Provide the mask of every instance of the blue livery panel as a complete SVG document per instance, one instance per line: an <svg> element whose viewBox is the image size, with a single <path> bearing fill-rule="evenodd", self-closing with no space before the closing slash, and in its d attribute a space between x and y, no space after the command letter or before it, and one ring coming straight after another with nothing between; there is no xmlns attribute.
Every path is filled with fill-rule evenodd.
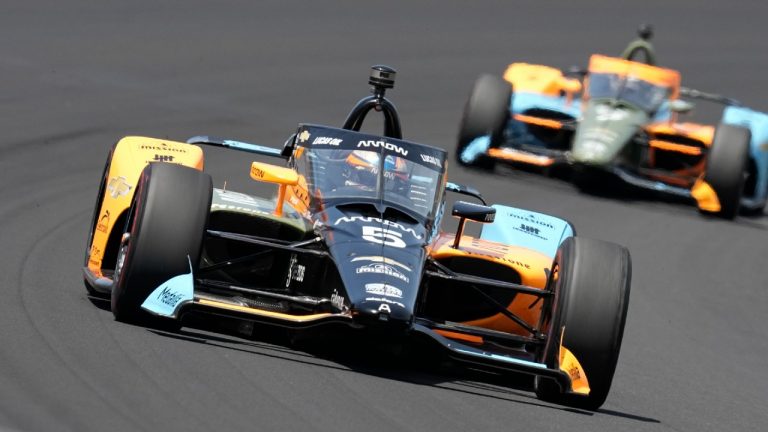
<svg viewBox="0 0 768 432"><path fill-rule="evenodd" d="M575 235L575 231L569 222L553 216L517 208L495 204L491 207L496 208L496 216L494 222L490 224L484 224L482 228L480 238L486 240L522 247L534 250L554 258L558 248L565 239Z"/></svg>
<svg viewBox="0 0 768 432"><path fill-rule="evenodd" d="M545 109L560 112L577 119L581 113L581 100L575 97L569 104L564 96L559 97L549 96L536 93L521 92L517 93L513 94L510 108L512 113L521 114L530 109Z"/></svg>
<svg viewBox="0 0 768 432"><path fill-rule="evenodd" d="M163 283L150 294L143 303L141 307L145 310L156 315L176 318L180 306L185 303L193 301L194 295L194 282L191 261L189 263L190 269L189 273L176 276Z"/></svg>

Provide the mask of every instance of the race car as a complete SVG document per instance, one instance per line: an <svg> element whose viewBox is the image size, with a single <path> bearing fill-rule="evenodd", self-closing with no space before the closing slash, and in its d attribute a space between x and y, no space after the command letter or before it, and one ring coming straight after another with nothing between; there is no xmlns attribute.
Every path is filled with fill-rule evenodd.
<svg viewBox="0 0 768 432"><path fill-rule="evenodd" d="M465 107L459 133L456 155L459 164L488 169L500 161L534 167L572 166L575 180L595 178L594 173L608 173L631 185L693 200L701 211L732 219L741 210L747 213L761 213L768 198L768 115L740 106L737 101L717 95L681 87L679 72L655 65L655 55L650 42L650 28L642 26L639 39L631 43L620 58L592 54L587 70L562 71L549 66L520 63L509 64L502 78L484 74L476 82ZM717 126L679 121L678 116L693 110L692 98L725 104L721 122Z"/></svg>
<svg viewBox="0 0 768 432"><path fill-rule="evenodd" d="M618 358L626 317L630 290L631 264L628 250L615 244L576 236L572 225L561 218L503 205L487 206L478 190L446 181L447 157L443 149L403 140L397 111L384 93L394 85L395 70L375 65L368 80L375 92L357 103L341 128L302 123L281 149L237 141L198 136L185 143L145 137L124 137L113 147L106 162L90 228L83 271L87 290L93 295L109 295L115 319L138 324L178 323L189 313L228 317L300 330L344 327L434 348L460 364L535 376L537 395L544 400L591 409L598 409L607 397ZM217 146L282 160L280 166L253 160L249 174L253 180L277 185L276 198L264 198L212 187L211 177L203 171L204 154L201 145ZM446 191L471 196L475 202L457 201L450 212L459 222L455 234L442 230ZM384 135L360 133L364 119L372 109L384 114ZM478 237L463 234L467 220L483 224Z"/></svg>

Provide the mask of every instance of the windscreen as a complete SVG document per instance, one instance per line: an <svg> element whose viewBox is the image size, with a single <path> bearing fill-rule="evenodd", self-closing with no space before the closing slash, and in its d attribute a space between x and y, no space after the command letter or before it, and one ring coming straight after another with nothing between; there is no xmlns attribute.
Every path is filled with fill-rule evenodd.
<svg viewBox="0 0 768 432"><path fill-rule="evenodd" d="M299 148L295 153L295 167L298 173L305 178L310 199L314 206L325 206L359 202L381 203L395 207L420 219L433 220L442 196L445 156L445 151L400 140L367 135L339 129L314 127L300 129L297 139Z"/></svg>
<svg viewBox="0 0 768 432"><path fill-rule="evenodd" d="M593 73L589 75L588 97L592 99L614 99L626 102L632 105L651 113L655 112L661 105L664 101L668 99L671 93L671 88L654 84L630 75L629 76L610 73Z"/></svg>

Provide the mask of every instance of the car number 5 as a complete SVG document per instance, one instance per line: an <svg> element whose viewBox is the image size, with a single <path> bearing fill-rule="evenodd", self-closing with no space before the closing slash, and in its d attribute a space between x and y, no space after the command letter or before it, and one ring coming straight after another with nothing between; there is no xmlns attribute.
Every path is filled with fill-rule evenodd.
<svg viewBox="0 0 768 432"><path fill-rule="evenodd" d="M362 238L367 241L399 248L405 248L406 244L402 238L402 234L394 231L385 231L383 228L374 226L362 226Z"/></svg>

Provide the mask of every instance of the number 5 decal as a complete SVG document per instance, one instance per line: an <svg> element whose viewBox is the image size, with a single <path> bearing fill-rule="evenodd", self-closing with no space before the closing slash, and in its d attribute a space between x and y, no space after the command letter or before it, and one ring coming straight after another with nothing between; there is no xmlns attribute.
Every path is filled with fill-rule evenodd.
<svg viewBox="0 0 768 432"><path fill-rule="evenodd" d="M374 226L362 226L362 238L367 241L371 242L399 248L405 248L406 244L402 239L402 234L394 231L385 231L383 228Z"/></svg>

